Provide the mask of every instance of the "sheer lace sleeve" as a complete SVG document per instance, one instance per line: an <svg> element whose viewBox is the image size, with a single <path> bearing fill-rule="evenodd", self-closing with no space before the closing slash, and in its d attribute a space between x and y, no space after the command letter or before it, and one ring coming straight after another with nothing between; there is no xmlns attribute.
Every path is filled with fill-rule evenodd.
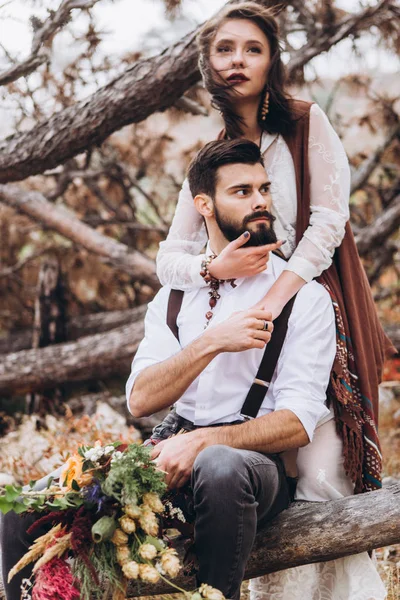
<svg viewBox="0 0 400 600"><path fill-rule="evenodd" d="M345 225L349 217L350 171L347 158L342 144L324 112L315 103L311 108L310 119L309 152L310 186L310 203L311 207L310 224L299 243L288 263L287 268L300 276L307 282L318 276L330 266L335 249L340 245L345 233Z"/></svg>
<svg viewBox="0 0 400 600"><path fill-rule="evenodd" d="M169 285L176 289L185 290L205 285L200 273L203 255L200 254L207 241L205 226L201 217L195 208L187 179L183 184L170 230L166 240L160 243L160 247L157 257L157 274L162 285Z"/></svg>

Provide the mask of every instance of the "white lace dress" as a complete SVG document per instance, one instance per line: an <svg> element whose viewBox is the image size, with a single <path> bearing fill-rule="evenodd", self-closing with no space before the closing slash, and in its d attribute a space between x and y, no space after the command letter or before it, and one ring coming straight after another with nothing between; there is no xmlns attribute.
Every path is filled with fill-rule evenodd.
<svg viewBox="0 0 400 600"><path fill-rule="evenodd" d="M310 203L310 224L297 248L295 242L297 202L294 164L288 147L281 135L263 134L261 148L267 173L271 181L272 211L276 218L274 225L278 238L288 240L282 249L288 259L287 269L293 271L307 282L318 276L330 266L333 254L342 241L349 212L350 172L346 155L341 142L323 111L314 103L310 113L309 160L311 194ZM374 565L366 552L359 555L290 569L251 580L250 597L254 600L385 600L386 592ZM204 285L200 272L202 252L207 240L206 232L202 219L195 208L187 180L185 180L179 198L174 218L167 239L161 243L157 259L157 274L162 284L184 290ZM352 494L353 486L344 474L342 456L342 442L336 434L333 419L317 429L312 443L299 451L298 465L300 477L296 499L315 501L329 500Z"/></svg>

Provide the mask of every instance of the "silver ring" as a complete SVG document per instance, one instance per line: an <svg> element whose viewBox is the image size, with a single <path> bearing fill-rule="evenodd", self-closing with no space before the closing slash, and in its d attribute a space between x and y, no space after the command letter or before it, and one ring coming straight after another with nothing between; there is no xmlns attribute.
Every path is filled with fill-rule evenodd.
<svg viewBox="0 0 400 600"><path fill-rule="evenodd" d="M268 331L268 322L266 321L264 321L263 331L264 329L264 331Z"/></svg>

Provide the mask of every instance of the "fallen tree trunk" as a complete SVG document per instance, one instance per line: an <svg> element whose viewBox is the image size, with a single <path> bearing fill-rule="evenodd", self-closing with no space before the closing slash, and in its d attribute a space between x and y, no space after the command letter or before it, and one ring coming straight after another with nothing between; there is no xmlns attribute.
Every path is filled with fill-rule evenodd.
<svg viewBox="0 0 400 600"><path fill-rule="evenodd" d="M270 525L258 534L245 574L245 580L289 568L312 563L326 561L367 551L380 547L400 542L400 484L396 483L381 490L328 502L297 502L272 521ZM132 597L172 593L172 588L162 582L156 585L131 585L127 597ZM187 590L196 588L194 578L181 576L172 581ZM180 546L179 550L181 557L184 550Z"/></svg>
<svg viewBox="0 0 400 600"><path fill-rule="evenodd" d="M75 103L39 123L29 131L19 132L0 142L0 183L20 180L52 168L96 145L100 145L109 135L127 125L140 122L156 111L163 111L175 104L190 87L200 80L197 51L195 40L197 29L157 56L140 60L128 68L120 75L88 98ZM377 5L348 15L334 24L327 33L321 32L293 54L288 65L288 72L291 77L313 58L340 42L344 38L354 35L370 27L381 19L386 20L396 16L391 0L380 0ZM269 6L283 3L269 0L257 0L262 4ZM290 0L284 3L290 6Z"/></svg>
<svg viewBox="0 0 400 600"><path fill-rule="evenodd" d="M32 218L46 227L56 231L65 237L101 257L106 262L128 273L137 279L144 281L157 290L160 284L155 273L155 265L154 261L137 251L97 231L81 221L74 213L63 206L54 205L38 192L34 191L26 191L15 185L0 185L0 201Z"/></svg>
<svg viewBox="0 0 400 600"><path fill-rule="evenodd" d="M4 355L0 364L0 394L19 394L47 389L67 381L83 381L104 378L117 374L126 375L129 371L130 364L144 333L143 321L128 325L124 325L109 332L82 338L75 342L70 342L37 349L26 350L16 353Z"/></svg>
<svg viewBox="0 0 400 600"><path fill-rule="evenodd" d="M67 320L66 327L67 332L66 341L73 341L85 336L92 335L112 330L123 325L128 325L134 323L143 319L147 309L147 304L129 309L114 311L102 312L75 317ZM5 354L13 352L18 352L32 347L32 329L29 328L13 332L6 337L0 339L0 354Z"/></svg>
<svg viewBox="0 0 400 600"><path fill-rule="evenodd" d="M117 311L112 314L110 321L120 319L121 326L105 332L80 338L76 341L51 346L46 348L25 350L2 355L0 363L0 394L9 395L44 390L68 381L87 381L119 374L127 375L132 358L144 334L143 317L147 306L141 306L131 311ZM107 321L98 325L105 313L100 313L91 317L79 317L79 321L87 318L87 332L107 327ZM398 349L400 346L399 327L392 326L386 330ZM80 333L78 327L74 334ZM133 315L131 320L129 314Z"/></svg>

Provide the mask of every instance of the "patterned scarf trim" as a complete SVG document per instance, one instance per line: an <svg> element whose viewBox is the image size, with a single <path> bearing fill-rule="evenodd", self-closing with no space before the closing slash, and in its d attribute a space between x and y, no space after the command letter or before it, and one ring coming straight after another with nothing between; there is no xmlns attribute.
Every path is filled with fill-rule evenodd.
<svg viewBox="0 0 400 600"><path fill-rule="evenodd" d="M359 386L351 340L346 334L345 328L338 304L333 297L329 286L324 284L331 296L335 313L336 327L336 355L327 392L328 402L333 406L337 431L343 440L343 451L345 472L355 484L355 493L360 493L380 489L382 485L382 457L372 403L366 396L362 394Z"/></svg>

